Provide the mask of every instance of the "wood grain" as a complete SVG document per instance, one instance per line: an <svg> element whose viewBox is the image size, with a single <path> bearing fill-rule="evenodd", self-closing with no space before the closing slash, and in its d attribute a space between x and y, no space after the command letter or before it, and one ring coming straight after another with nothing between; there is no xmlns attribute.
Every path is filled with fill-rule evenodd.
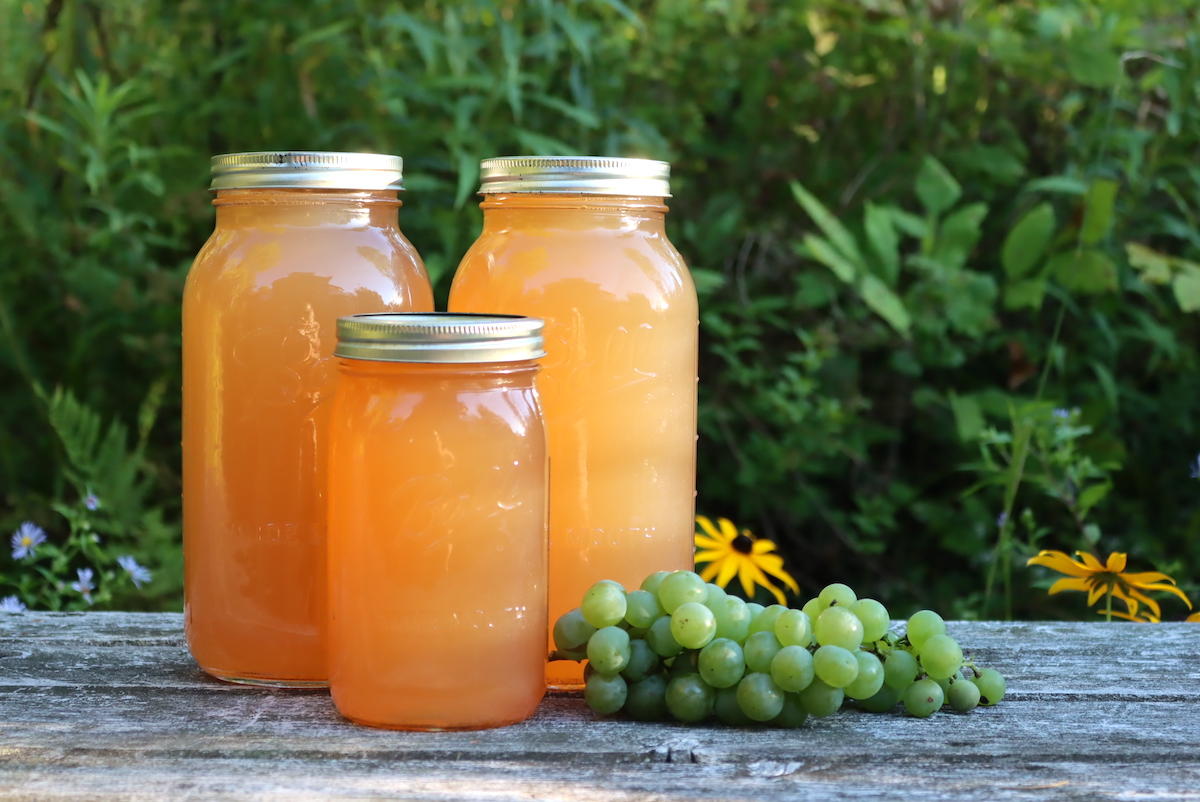
<svg viewBox="0 0 1200 802"><path fill-rule="evenodd" d="M650 724L598 719L576 695L550 695L528 722L497 730L451 733L390 733L356 726L339 717L326 692L258 689L223 684L204 675L187 654L180 615L123 613L53 614L0 614L0 799L187 799L214 798L488 800L530 799L1093 800L1115 799L1200 800L1200 624L950 622L950 631L980 664L995 667L1008 677L1009 693L1001 704L967 714L941 713L923 721L895 713L874 715L848 709L794 731Z"/></svg>

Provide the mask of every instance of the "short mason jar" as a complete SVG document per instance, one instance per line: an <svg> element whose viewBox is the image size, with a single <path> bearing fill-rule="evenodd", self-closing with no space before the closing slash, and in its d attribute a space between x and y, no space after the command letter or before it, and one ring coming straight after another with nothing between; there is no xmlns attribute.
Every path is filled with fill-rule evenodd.
<svg viewBox="0 0 1200 802"><path fill-rule="evenodd" d="M520 317L447 314L354 315L338 320L338 365L341 377L333 410L329 471L330 688L337 709L351 721L383 728L425 730L478 729L514 723L531 716L543 695L547 650L547 457L544 428L534 381L543 352L542 320Z"/></svg>
<svg viewBox="0 0 1200 802"><path fill-rule="evenodd" d="M616 580L631 590L656 570L693 570L697 387L698 305L694 284L683 259L667 237L664 224L669 186L669 164L660 161L601 157L510 157L481 162L483 230L457 268L447 305L451 312L495 312L544 318L547 353L539 379L550 447L550 622L579 605L584 592L599 579ZM583 686L582 666L569 660L549 663L547 681L557 689Z"/></svg>
<svg viewBox="0 0 1200 802"><path fill-rule="evenodd" d="M273 152L228 154L211 159L217 226L188 273L183 303L183 494L186 633L191 652L204 671L227 681L295 687L326 686L326 459L329 412L338 377L333 358L336 320L341 316L362 312L433 310L432 291L422 260L398 227L403 162L398 156L354 153Z"/></svg>

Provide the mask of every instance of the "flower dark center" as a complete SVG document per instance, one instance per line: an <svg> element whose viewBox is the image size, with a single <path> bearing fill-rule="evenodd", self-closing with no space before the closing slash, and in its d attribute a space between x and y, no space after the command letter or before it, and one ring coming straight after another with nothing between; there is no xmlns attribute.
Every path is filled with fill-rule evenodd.
<svg viewBox="0 0 1200 802"><path fill-rule="evenodd" d="M744 534L739 534L731 543L732 548L740 553L748 555L752 553L753 541Z"/></svg>

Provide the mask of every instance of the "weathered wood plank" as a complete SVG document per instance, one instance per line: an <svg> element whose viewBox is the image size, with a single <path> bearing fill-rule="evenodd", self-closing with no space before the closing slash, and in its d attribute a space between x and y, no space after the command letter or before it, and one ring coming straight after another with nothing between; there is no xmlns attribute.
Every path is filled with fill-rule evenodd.
<svg viewBox="0 0 1200 802"><path fill-rule="evenodd" d="M355 726L340 718L325 692L247 688L220 683L201 673L187 654L178 614L80 614L0 615L0 799L220 797L479 799L847 799L888 797L898 799L1200 799L1200 725L1196 720L1200 667L1195 659L1200 626L1085 623L951 623L951 631L982 664L995 666L1009 677L1009 694L1001 705L963 715L943 713L926 720L848 710L797 731L751 730L598 720L575 695L549 695L530 722L485 732L443 733L386 732Z"/></svg>

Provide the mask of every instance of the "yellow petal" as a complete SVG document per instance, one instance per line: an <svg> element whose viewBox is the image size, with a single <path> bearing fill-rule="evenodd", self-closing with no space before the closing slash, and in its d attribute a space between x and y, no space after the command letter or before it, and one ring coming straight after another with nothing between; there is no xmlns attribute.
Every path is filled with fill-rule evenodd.
<svg viewBox="0 0 1200 802"><path fill-rule="evenodd" d="M1146 617L1134 616L1129 614L1114 610L1111 616L1141 623L1159 623L1158 619L1149 614L1142 614ZM1107 611L1101 610L1095 611L1101 615L1105 615Z"/></svg>
<svg viewBox="0 0 1200 802"><path fill-rule="evenodd" d="M697 516L696 521L705 534L717 541L724 542L728 542L728 539L722 538L721 534L708 518L704 516Z"/></svg>
<svg viewBox="0 0 1200 802"><path fill-rule="evenodd" d="M1070 576L1083 577L1088 576L1093 573L1084 566L1068 557L1065 553L1059 551L1045 550L1027 561L1027 565L1041 565Z"/></svg>
<svg viewBox="0 0 1200 802"><path fill-rule="evenodd" d="M763 571L781 581L796 594L799 595L799 587L796 581L788 572L783 569L783 561L775 555L765 555L755 558L758 565Z"/></svg>
<svg viewBox="0 0 1200 802"><path fill-rule="evenodd" d="M720 518L718 522L721 530L721 538L727 542L731 542L739 535L735 526L728 518Z"/></svg>
<svg viewBox="0 0 1200 802"><path fill-rule="evenodd" d="M739 577L748 597L753 598L753 588L755 584L762 586L774 595L780 604L786 604L786 600L781 592L769 581L758 567L751 560L745 559L741 567Z"/></svg>
<svg viewBox="0 0 1200 802"><path fill-rule="evenodd" d="M717 562L730 556L730 552L729 549L715 550L701 551L696 553L693 561L697 563L710 562Z"/></svg>
<svg viewBox="0 0 1200 802"><path fill-rule="evenodd" d="M1106 567L1109 572L1114 573L1120 573L1124 571L1127 563L1127 554L1118 552L1111 552L1108 558Z"/></svg>
<svg viewBox="0 0 1200 802"><path fill-rule="evenodd" d="M1140 605L1138 600L1128 595L1118 586L1113 588L1113 596L1122 601L1126 604L1128 610L1131 615L1136 615Z"/></svg>
<svg viewBox="0 0 1200 802"><path fill-rule="evenodd" d="M1106 570L1096 557L1089 553L1081 551L1075 551L1076 555L1082 558L1083 564L1085 568L1093 572L1100 572Z"/></svg>
<svg viewBox="0 0 1200 802"><path fill-rule="evenodd" d="M1172 585L1162 584L1144 584L1132 585L1131 583L1131 587L1135 587L1141 590L1160 591L1173 593L1179 597L1188 605L1189 609L1192 609L1192 604L1186 594L1178 588Z"/></svg>
<svg viewBox="0 0 1200 802"><path fill-rule="evenodd" d="M1161 617L1161 610L1157 601L1135 589L1131 589L1128 594L1133 598L1146 604L1153 612L1156 617Z"/></svg>
<svg viewBox="0 0 1200 802"><path fill-rule="evenodd" d="M728 557L723 560L720 573L716 582L721 588L726 588L735 575L738 573L739 561L743 558L735 553L731 553Z"/></svg>
<svg viewBox="0 0 1200 802"><path fill-rule="evenodd" d="M765 539L754 540L752 548L752 553L757 555L775 551L776 547L772 541Z"/></svg>
<svg viewBox="0 0 1200 802"><path fill-rule="evenodd" d="M705 582L709 582L718 572L722 566L721 560L717 560L710 563L700 572L700 576ZM696 560L699 562L702 560Z"/></svg>
<svg viewBox="0 0 1200 802"><path fill-rule="evenodd" d="M1090 588L1089 591L1088 606L1094 606L1099 599L1107 593L1107 587L1101 583L1089 583Z"/></svg>
<svg viewBox="0 0 1200 802"><path fill-rule="evenodd" d="M1053 584L1049 589L1048 594L1053 595L1064 590L1075 590L1087 592L1091 589L1089 581L1082 578L1078 578L1064 577Z"/></svg>
<svg viewBox="0 0 1200 802"><path fill-rule="evenodd" d="M1189 616L1184 620L1187 622L1195 622L1200 623L1200 611Z"/></svg>
<svg viewBox="0 0 1200 802"><path fill-rule="evenodd" d="M1175 583L1173 579L1167 575L1160 572L1153 571L1149 572L1128 573L1122 575L1122 579L1132 586L1140 586L1146 583L1164 581Z"/></svg>
<svg viewBox="0 0 1200 802"><path fill-rule="evenodd" d="M694 542L698 548L719 551L725 554L731 550L730 545L722 541L715 540L702 535L695 535Z"/></svg>

